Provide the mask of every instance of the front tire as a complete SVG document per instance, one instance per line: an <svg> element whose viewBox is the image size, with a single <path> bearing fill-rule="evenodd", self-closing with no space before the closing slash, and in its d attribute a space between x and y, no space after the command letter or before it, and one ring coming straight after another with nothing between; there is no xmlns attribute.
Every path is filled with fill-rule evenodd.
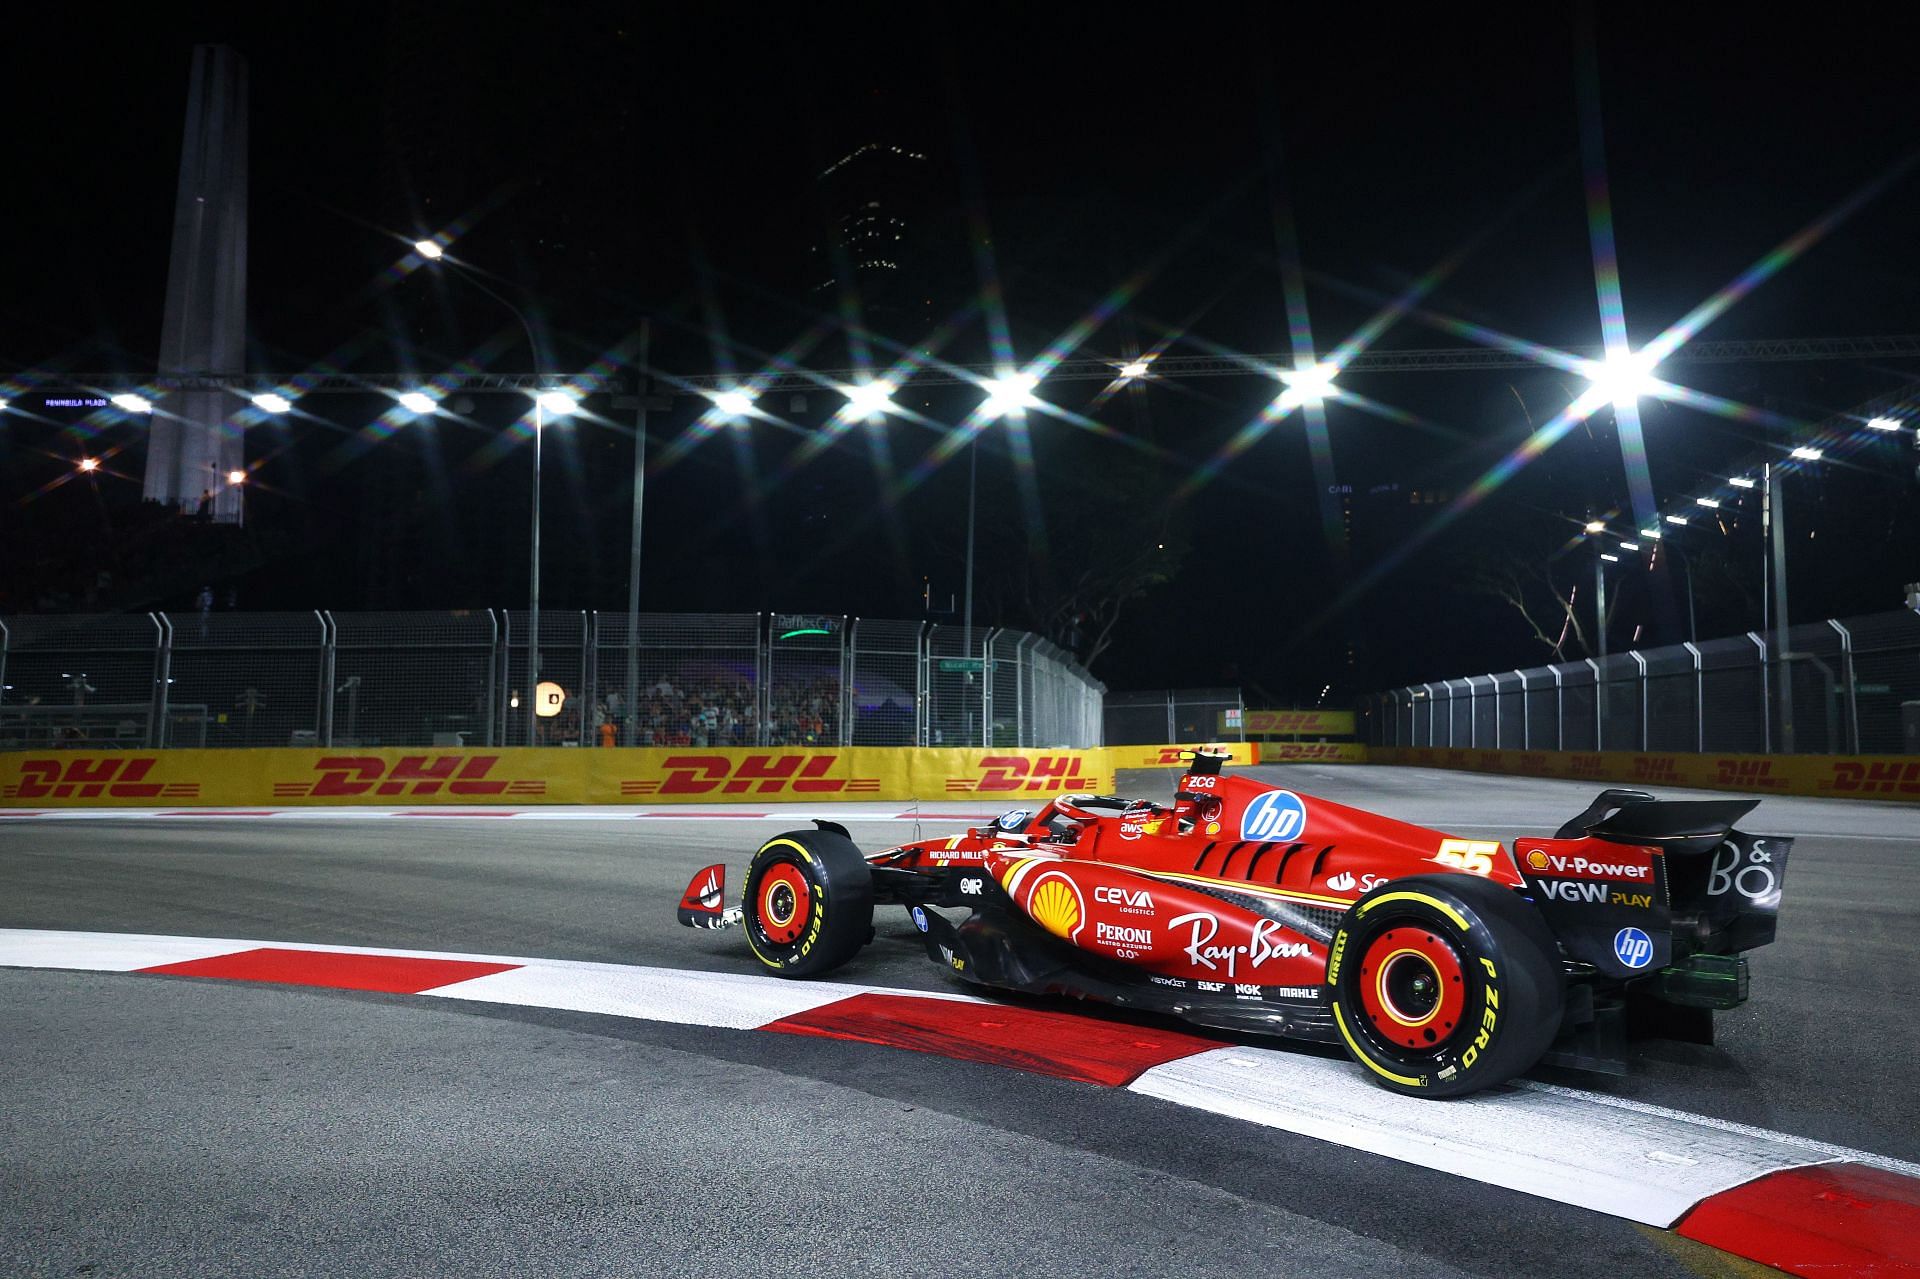
<svg viewBox="0 0 1920 1279"><path fill-rule="evenodd" d="M768 840L754 855L747 875L742 921L750 948L762 965L777 975L797 978L821 975L847 962L872 935L873 887L870 867L850 839L831 831L791 831Z"/></svg>
<svg viewBox="0 0 1920 1279"><path fill-rule="evenodd" d="M1384 1088L1410 1095L1450 1098L1503 1082L1534 1066L1558 1032L1565 1000L1556 940L1538 915L1509 888L1465 875L1431 875L1395 880L1376 887L1353 905L1335 935L1330 952L1328 986L1337 1028L1349 1052Z"/></svg>

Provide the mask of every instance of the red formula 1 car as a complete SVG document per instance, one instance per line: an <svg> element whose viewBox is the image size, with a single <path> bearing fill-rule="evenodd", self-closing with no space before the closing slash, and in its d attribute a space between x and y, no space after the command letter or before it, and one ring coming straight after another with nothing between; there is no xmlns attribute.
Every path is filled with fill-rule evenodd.
<svg viewBox="0 0 1920 1279"><path fill-rule="evenodd" d="M1506 1080L1540 1061L1621 1072L1628 1029L1711 1043L1712 1010L1736 1007L1748 994L1745 951L1772 941L1790 841L1732 830L1757 800L1659 801L1642 791L1608 790L1550 839L1466 840L1221 771L1221 757L1199 753L1169 806L1104 796L1067 796L953 837L918 841L863 857L842 827L827 821L768 840L751 859L741 908L724 906L725 866L702 869L679 904L681 922L710 929L742 924L753 954L771 973L816 977L844 963L872 938L875 904L906 906L933 960L970 982L1010 991L1076 996L1175 1016L1202 1026L1339 1043L1387 1089L1432 1097L1459 1095ZM959 923L937 908L966 908Z"/></svg>

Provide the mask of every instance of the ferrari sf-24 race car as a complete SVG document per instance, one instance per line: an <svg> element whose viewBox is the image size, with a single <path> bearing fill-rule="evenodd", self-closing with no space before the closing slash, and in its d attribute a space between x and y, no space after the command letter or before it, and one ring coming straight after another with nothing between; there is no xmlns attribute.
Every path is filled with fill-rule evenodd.
<svg viewBox="0 0 1920 1279"><path fill-rule="evenodd" d="M1645 792L1610 788L1550 838L1466 839L1222 772L1222 756L1197 752L1170 805L1087 794L1061 797L957 836L919 840L863 857L841 825L828 821L769 839L751 858L741 907L725 906L725 865L700 870L679 903L680 922L710 929L740 924L759 964L782 977L817 977L844 963L872 939L875 904L906 906L932 960L973 984L1036 995L1069 995L1173 1016L1201 1026L1340 1044L1383 1087L1413 1095L1452 1097L1501 1082L1542 1062L1623 1073L1629 1032L1711 1043L1713 1010L1736 1007L1748 996L1746 951L1773 941L1790 840L1732 830L1757 800L1659 801ZM966 909L957 923L941 910Z"/></svg>

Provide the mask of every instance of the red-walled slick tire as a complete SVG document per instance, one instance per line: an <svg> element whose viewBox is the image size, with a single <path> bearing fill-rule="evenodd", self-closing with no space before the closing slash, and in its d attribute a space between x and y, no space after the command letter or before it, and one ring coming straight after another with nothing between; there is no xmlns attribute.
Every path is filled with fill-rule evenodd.
<svg viewBox="0 0 1920 1279"><path fill-rule="evenodd" d="M872 935L873 886L870 868L853 843L840 834L818 830L789 832L770 839L755 853L747 874L742 920L747 941L756 958L770 971L786 977L810 977L830 971L849 960Z"/></svg>
<svg viewBox="0 0 1920 1279"><path fill-rule="evenodd" d="M1410 1095L1450 1098L1500 1083L1533 1067L1557 1034L1565 1000L1556 940L1538 915L1509 888L1462 873L1396 879L1373 889L1350 908L1329 949L1328 986L1337 1028L1350 1053L1382 1087Z"/></svg>

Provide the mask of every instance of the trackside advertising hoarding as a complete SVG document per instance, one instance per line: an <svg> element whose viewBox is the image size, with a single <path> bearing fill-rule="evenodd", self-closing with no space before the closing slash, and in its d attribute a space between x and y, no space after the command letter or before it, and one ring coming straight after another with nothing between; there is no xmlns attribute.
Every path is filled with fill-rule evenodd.
<svg viewBox="0 0 1920 1279"><path fill-rule="evenodd" d="M277 808L307 805L460 806L564 804L702 804L809 800L1020 800L1114 789L1113 767L1105 749L769 748L495 749L291 749L23 752L0 754L0 808L185 807Z"/></svg>
<svg viewBox="0 0 1920 1279"><path fill-rule="evenodd" d="M1615 783L1679 786L1755 793L1920 801L1920 756L1752 755L1682 754L1626 752L1554 752L1375 746L1368 757L1377 763L1460 769L1525 776L1579 779Z"/></svg>

